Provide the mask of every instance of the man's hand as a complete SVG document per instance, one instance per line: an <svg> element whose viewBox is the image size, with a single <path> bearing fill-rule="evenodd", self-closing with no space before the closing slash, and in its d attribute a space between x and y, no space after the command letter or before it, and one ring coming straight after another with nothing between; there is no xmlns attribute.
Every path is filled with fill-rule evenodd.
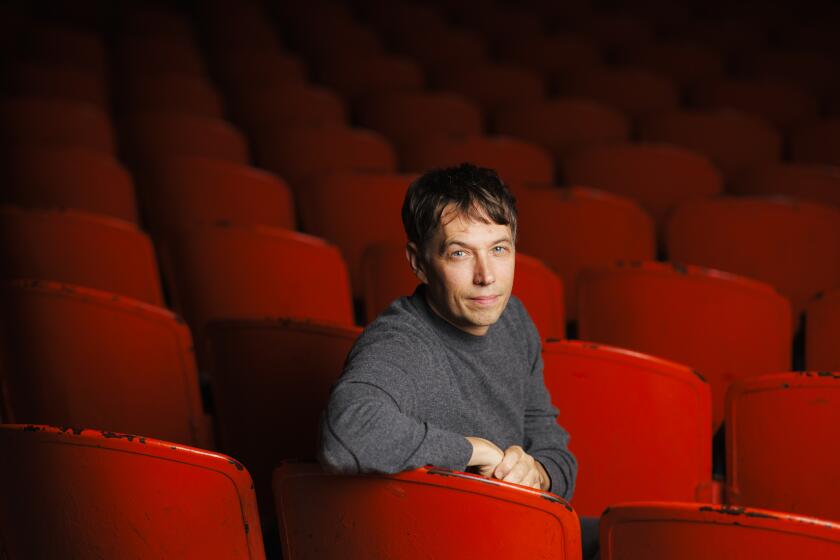
<svg viewBox="0 0 840 560"><path fill-rule="evenodd" d="M502 459L492 472L493 477L504 481L518 484L542 490L547 490L549 486L549 478L541 463L528 454L519 446L510 446L504 453Z"/></svg>
<svg viewBox="0 0 840 560"><path fill-rule="evenodd" d="M505 455L500 448L491 442L483 438L475 437L465 437L473 447L473 451L467 466L475 468L469 470L488 477L492 476L497 467Z"/></svg>

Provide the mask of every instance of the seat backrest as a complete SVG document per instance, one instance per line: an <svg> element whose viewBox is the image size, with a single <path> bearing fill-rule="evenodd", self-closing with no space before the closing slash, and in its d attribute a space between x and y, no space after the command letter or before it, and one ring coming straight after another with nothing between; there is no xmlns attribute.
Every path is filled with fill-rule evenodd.
<svg viewBox="0 0 840 560"><path fill-rule="evenodd" d="M736 194L761 195L784 195L829 205L840 208L840 167L813 164L780 163L764 166L747 175L743 176L739 180L728 186L730 191Z"/></svg>
<svg viewBox="0 0 840 560"><path fill-rule="evenodd" d="M426 84L423 72L417 63L408 58L389 54L377 54L348 58L340 58L324 65L320 73L321 81L341 94L345 99L356 100L366 96L375 96L394 92L422 90Z"/></svg>
<svg viewBox="0 0 840 560"><path fill-rule="evenodd" d="M333 173L345 172L386 173L396 172L396 156L393 149L383 136L370 130L330 126L321 128L275 129L262 131L256 136L255 147L260 165L284 178L296 194L318 178Z"/></svg>
<svg viewBox="0 0 840 560"><path fill-rule="evenodd" d="M152 230L156 231L199 224L209 224L221 222L244 225L265 225L290 229L295 229L295 210L290 189L283 180L262 170L236 163L206 158L185 156L169 158L154 164L144 178L142 191L148 220Z"/></svg>
<svg viewBox="0 0 840 560"><path fill-rule="evenodd" d="M419 62L438 82L448 74L466 68L487 64L489 47L486 41L479 33L467 29L448 26L443 26L432 28L422 28L416 26L406 30L397 41L398 49Z"/></svg>
<svg viewBox="0 0 840 560"><path fill-rule="evenodd" d="M558 161L575 150L590 146L609 144L629 141L630 125L628 119L617 109L590 99L565 97L539 103L529 103L497 112L494 116L495 130L500 133L507 134L533 142L543 147Z"/></svg>
<svg viewBox="0 0 840 560"><path fill-rule="evenodd" d="M840 288L830 290L816 297L807 304L805 318L805 349L806 367L813 371L840 371L840 347L837 343L840 338Z"/></svg>
<svg viewBox="0 0 840 560"><path fill-rule="evenodd" d="M567 503L555 495L477 476L438 468L424 468L395 475L333 475L324 473L315 465L283 464L274 473L274 489L284 558L290 560L356 558L400 558L406 560L433 558L470 558L490 556L568 560L580 558L580 530L577 516Z"/></svg>
<svg viewBox="0 0 840 560"><path fill-rule="evenodd" d="M210 117L172 113L147 112L130 115L122 120L121 151L130 162L139 169L164 159L176 156L199 156L242 164L249 164L249 155L248 144L242 133L226 121Z"/></svg>
<svg viewBox="0 0 840 560"><path fill-rule="evenodd" d="M456 92L468 98L485 110L492 111L513 105L526 104L543 100L546 96L546 85L541 75L527 68L508 64L480 63L471 68L465 68L460 71L449 73L442 82L443 89Z"/></svg>
<svg viewBox="0 0 840 560"><path fill-rule="evenodd" d="M521 41L510 41L500 46L503 58L511 60L518 64L556 79L568 76L585 68L597 66L603 63L603 55L597 47L594 42L582 35L567 33L546 35L542 34L529 37Z"/></svg>
<svg viewBox="0 0 840 560"><path fill-rule="evenodd" d="M664 234L670 260L709 267L756 279L770 284L791 300L796 319L808 301L820 291L840 286L840 209L792 199L776 199L756 197L721 197L688 200L676 207L669 220Z"/></svg>
<svg viewBox="0 0 840 560"><path fill-rule="evenodd" d="M640 137L647 141L672 143L705 154L718 166L728 180L735 180L739 175L766 164L780 161L782 153L782 139L780 133L768 122L758 116L727 109L706 111L677 111L650 116L641 125Z"/></svg>
<svg viewBox="0 0 840 560"><path fill-rule="evenodd" d="M138 222L134 187L131 176L111 155L88 149L75 147L29 147L6 151L0 175L4 176L4 188L0 190L0 199L23 207L46 208L69 208L116 217L129 222Z"/></svg>
<svg viewBox="0 0 840 560"><path fill-rule="evenodd" d="M570 448L577 459L579 468L572 504L580 515L599 516L610 504L639 500L695 500L704 492L710 492L712 471L711 398L709 387L698 374L685 366L643 354L582 341L554 341L543 344L544 378L553 403L559 410L558 422L571 435Z"/></svg>
<svg viewBox="0 0 840 560"><path fill-rule="evenodd" d="M790 140L791 159L797 162L836 165L840 165L840 117L831 117L812 122L806 123L796 128L791 135Z"/></svg>
<svg viewBox="0 0 840 560"><path fill-rule="evenodd" d="M722 52L700 42L686 41L671 41L663 43L658 42L640 45L637 49L629 51L628 56L631 63L640 67L650 69L661 75L666 76L671 79L681 88L689 88L697 84L706 83L720 78L725 72L725 60Z"/></svg>
<svg viewBox="0 0 840 560"><path fill-rule="evenodd" d="M541 259L562 278L566 296L566 311L568 318L575 319L577 306L575 298L578 273L586 267L612 263L619 260L649 260L654 258L655 250L654 226L652 220L638 205L626 198L591 189L575 187L566 189L523 189L517 192L519 215L518 246L523 252Z"/></svg>
<svg viewBox="0 0 840 560"><path fill-rule="evenodd" d="M406 261L405 244L377 243L368 246L361 259L362 294L367 322L373 321L395 299L412 294L419 282ZM543 339L552 338L563 338L565 334L564 305L564 287L561 279L540 260L517 252L515 280L512 293L522 301Z"/></svg>
<svg viewBox="0 0 840 560"><path fill-rule="evenodd" d="M183 322L164 309L111 293L65 284L36 280L17 280L3 284L3 301L7 318L15 328L7 330L9 365L2 373L3 418L11 422L44 422L64 426L96 426L104 430L139 433L187 444L207 447L209 439L200 401L198 380L190 334Z"/></svg>
<svg viewBox="0 0 840 560"><path fill-rule="evenodd" d="M210 323L207 330L208 359L214 404L214 414L219 440L219 449L235 457L247 465L254 478L261 510L265 513L272 513L271 473L281 460L296 459L315 460L317 454L320 416L327 404L331 387L339 377L350 350L362 328L313 321L285 319L225 320ZM278 425L295 428L278 430Z"/></svg>
<svg viewBox="0 0 840 560"><path fill-rule="evenodd" d="M150 111L157 111L217 118L223 118L224 111L220 95L205 78L175 73L167 74L142 75L126 76L118 88L118 105L123 113Z"/></svg>
<svg viewBox="0 0 840 560"><path fill-rule="evenodd" d="M369 245L380 242L403 243L405 238L401 217L401 211L407 188L415 177L410 175L343 173L332 174L310 183L309 187L301 192L297 200L302 224L305 231L334 243L340 248L348 265L354 296L362 296L361 261L363 252Z"/></svg>
<svg viewBox="0 0 840 560"><path fill-rule="evenodd" d="M677 558L691 560L714 558L724 560L735 560L749 557L776 560L792 558L832 558L840 555L840 525L813 518L801 517L786 513L757 509L696 503L664 502L638 502L613 506L601 519L601 544L600 557L604 560L629 560L639 558L662 560Z"/></svg>
<svg viewBox="0 0 840 560"><path fill-rule="evenodd" d="M338 248L320 239L283 229L260 226L217 225L213 226L196 226L179 230L167 239L164 260L171 269L172 290L178 306L191 326L199 342L207 322L214 319L297 316L349 325L353 324L352 298L347 270Z"/></svg>
<svg viewBox="0 0 840 560"><path fill-rule="evenodd" d="M455 166L465 162L469 162L479 166L494 169L505 182L520 185L550 185L554 183L555 168L553 160L546 150L535 143L508 136L469 135L465 137L441 136L430 138L419 138L401 151L403 168L413 172L423 172L431 168Z"/></svg>
<svg viewBox="0 0 840 560"><path fill-rule="evenodd" d="M785 49L771 48L758 51L751 56L746 57L743 64L745 73L759 78L784 81L794 83L803 87L817 95L822 95L829 92L834 85L833 74L835 72L834 61L828 53L819 52L815 50L789 48Z"/></svg>
<svg viewBox="0 0 840 560"><path fill-rule="evenodd" d="M667 77L649 69L634 67L597 67L576 73L568 79L564 94L592 99L618 109L630 119L640 119L649 115L674 110L679 106L679 91L677 85Z"/></svg>
<svg viewBox="0 0 840 560"><path fill-rule="evenodd" d="M698 86L694 92L694 98L700 106L710 108L730 108L740 111L757 114L784 130L819 117L819 98L795 84L783 81L755 80L739 80L719 80Z"/></svg>
<svg viewBox="0 0 840 560"><path fill-rule="evenodd" d="M306 68L303 62L299 57L287 52L282 52L276 48L261 48L236 45L232 45L215 54L212 61L215 65L216 74L221 84L226 91L233 94L287 82L304 82L306 78Z"/></svg>
<svg viewBox="0 0 840 560"><path fill-rule="evenodd" d="M159 36L134 34L122 36L115 50L119 70L126 76L175 73L199 77L206 76L205 63L199 50L190 37Z"/></svg>
<svg viewBox="0 0 840 560"><path fill-rule="evenodd" d="M58 66L28 62L18 62L5 69L7 82L4 89L14 95L52 97L91 104L104 108L109 107L109 99L107 81L105 77L94 71L78 68Z"/></svg>
<svg viewBox="0 0 840 560"><path fill-rule="evenodd" d="M711 385L714 427L718 427L723 419L724 394L730 382L741 377L789 369L791 361L792 325L790 302L768 285L722 272L698 267L664 263L632 262L585 270L578 279L579 337L584 340L611 345L676 361L700 372Z"/></svg>
<svg viewBox="0 0 840 560"><path fill-rule="evenodd" d="M572 154L562 162L562 176L568 184L583 185L607 191L633 199L643 206L654 219L658 226L663 226L667 215L674 205L689 198L718 194L723 190L723 182L719 172L707 157L701 154L679 147L662 144L627 143L586 148Z"/></svg>
<svg viewBox="0 0 840 560"><path fill-rule="evenodd" d="M265 559L259 515L250 476L238 461L220 454L142 436L103 430L0 424L0 485L4 498L0 504L0 546L8 560L99 557L106 558L138 558L161 557L195 558L218 557L255 560Z"/></svg>
<svg viewBox="0 0 840 560"><path fill-rule="evenodd" d="M290 81L277 84L272 83L261 88L256 86L230 95L230 104L232 113L239 123L255 137L258 144L261 137L273 129L281 129L303 127L345 126L348 122L347 111L344 100L334 91L318 86L296 81Z"/></svg>
<svg viewBox="0 0 840 560"><path fill-rule="evenodd" d="M105 76L107 72L108 60L108 53L101 37L74 27L58 24L41 23L27 26L26 31L21 38L20 53L24 58L48 65L70 68L93 72L101 76Z"/></svg>
<svg viewBox="0 0 840 560"><path fill-rule="evenodd" d="M726 399L726 447L727 469L726 500L731 504L777 510L840 522L840 454L832 443L840 440L840 373L822 372L797 372L764 375L743 379L730 386Z"/></svg>
<svg viewBox="0 0 840 560"><path fill-rule="evenodd" d="M0 100L0 144L16 147L71 147L88 148L112 155L116 152L114 133L109 118L102 108L88 103L45 97L19 97Z"/></svg>
<svg viewBox="0 0 840 560"><path fill-rule="evenodd" d="M440 135L455 136L477 135L482 133L484 127L482 113L478 106L458 94L445 92L402 92L383 95L360 102L358 108L358 118L362 125L381 132L396 146L408 145L420 137L428 137Z"/></svg>
<svg viewBox="0 0 840 560"><path fill-rule="evenodd" d="M4 279L23 278L50 280L94 288L130 297L153 305L164 306L157 263L153 247L149 237L133 225L116 219L74 211L25 210L10 206L0 206L0 253L3 264L0 274Z"/></svg>

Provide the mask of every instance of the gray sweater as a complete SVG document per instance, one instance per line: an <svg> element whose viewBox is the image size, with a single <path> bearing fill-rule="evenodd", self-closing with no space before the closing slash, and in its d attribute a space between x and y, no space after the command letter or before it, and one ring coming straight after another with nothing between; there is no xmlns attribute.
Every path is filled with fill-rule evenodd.
<svg viewBox="0 0 840 560"><path fill-rule="evenodd" d="M556 422L557 411L552 405L544 384L540 340L535 327L520 301L512 296L498 322L491 326L485 336L472 336L444 321L427 306L422 286L411 296L398 299L364 331L348 356L344 372L332 391L328 406L322 418L320 461L329 470L349 473L372 472L393 473L429 465L465 470L473 449L464 436L479 436L494 443L503 450L516 444L541 462L551 479L551 491L569 500L573 493L577 464L567 447L568 435Z"/></svg>

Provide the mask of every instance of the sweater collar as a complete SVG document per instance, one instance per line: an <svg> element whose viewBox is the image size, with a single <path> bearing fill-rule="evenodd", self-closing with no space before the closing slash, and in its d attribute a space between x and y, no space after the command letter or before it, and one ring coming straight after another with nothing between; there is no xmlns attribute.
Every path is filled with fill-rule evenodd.
<svg viewBox="0 0 840 560"><path fill-rule="evenodd" d="M447 345L457 348L470 348L480 349L487 346L495 325L491 325L485 335L473 335L456 327L441 317L430 307L426 298L426 284L420 284L411 297L412 304L427 321L433 325L435 331Z"/></svg>

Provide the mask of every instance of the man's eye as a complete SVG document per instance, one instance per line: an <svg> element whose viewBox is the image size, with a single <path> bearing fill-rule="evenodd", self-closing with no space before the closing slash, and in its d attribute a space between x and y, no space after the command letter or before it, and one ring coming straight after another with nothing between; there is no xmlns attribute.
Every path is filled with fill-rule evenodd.
<svg viewBox="0 0 840 560"><path fill-rule="evenodd" d="M503 246L497 246L493 248L493 251L498 254L501 254L506 252L507 250L507 248Z"/></svg>
<svg viewBox="0 0 840 560"><path fill-rule="evenodd" d="M465 251L461 250L456 250L458 251L453 251L451 254L451 256L456 257L462 257L466 255Z"/></svg>

